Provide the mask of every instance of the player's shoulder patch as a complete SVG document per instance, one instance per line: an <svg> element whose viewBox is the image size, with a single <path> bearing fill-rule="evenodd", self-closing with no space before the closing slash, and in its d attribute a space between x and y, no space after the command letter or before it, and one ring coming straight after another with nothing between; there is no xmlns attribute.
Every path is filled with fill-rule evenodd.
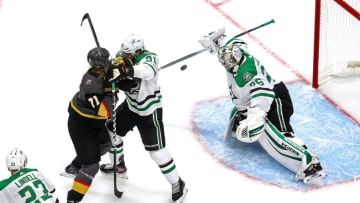
<svg viewBox="0 0 360 203"><path fill-rule="evenodd" d="M244 62L240 67L237 74L236 73L235 80L236 82L239 87L243 87L249 82L257 75L257 71L254 59L253 57L246 56L246 60Z"/></svg>

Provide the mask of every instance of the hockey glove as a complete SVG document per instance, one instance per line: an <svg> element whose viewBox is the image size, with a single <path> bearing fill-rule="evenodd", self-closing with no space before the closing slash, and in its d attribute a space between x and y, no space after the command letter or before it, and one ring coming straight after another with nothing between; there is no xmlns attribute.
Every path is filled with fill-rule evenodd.
<svg viewBox="0 0 360 203"><path fill-rule="evenodd" d="M124 58L121 55L114 60L113 64L109 67L107 72L106 77L109 82L117 82L128 77L133 77L134 73L134 68L133 70L132 62L130 59Z"/></svg>
<svg viewBox="0 0 360 203"><path fill-rule="evenodd" d="M235 134L237 139L243 142L250 143L257 141L261 136L265 128L265 117L266 115L265 111L264 111L257 107L252 107L254 108L248 108L248 114L247 119L243 120L241 120L239 125L236 130Z"/></svg>
<svg viewBox="0 0 360 203"><path fill-rule="evenodd" d="M199 41L202 46L207 49L208 49L208 51L212 54L213 54L217 53L218 49L219 49L217 45L216 45L214 41L213 42L209 36L205 36L201 38L200 37Z"/></svg>
<svg viewBox="0 0 360 203"><path fill-rule="evenodd" d="M248 108L248 118L247 116L248 124L248 132L250 137L255 136L262 133L264 131L265 127L265 120L266 112L261 109L258 107L251 107L253 108Z"/></svg>
<svg viewBox="0 0 360 203"><path fill-rule="evenodd" d="M222 36L225 34L225 28L222 28L215 32L212 32L205 36L200 39L199 40L200 44L205 48L209 50L208 51L212 54L215 54L218 50L219 49L219 45L217 44L217 40Z"/></svg>

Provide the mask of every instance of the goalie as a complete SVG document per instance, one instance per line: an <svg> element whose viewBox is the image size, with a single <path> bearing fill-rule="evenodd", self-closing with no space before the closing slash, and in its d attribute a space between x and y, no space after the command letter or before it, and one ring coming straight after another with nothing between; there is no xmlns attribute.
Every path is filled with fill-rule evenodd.
<svg viewBox="0 0 360 203"><path fill-rule="evenodd" d="M318 156L311 153L299 138L294 137L292 128L290 124L290 118L293 113L293 105L288 91L284 83L275 81L266 71L263 65L248 52L246 43L240 39L236 38L229 38L224 35L226 29L221 29L203 37L199 41L203 47L208 49L211 54L217 53L219 62L225 67L226 71L229 90L234 107L229 116L227 130L224 140L232 136L242 142L250 143L258 141L268 154L280 163L295 173L295 180L302 180L306 184L313 184L317 183L326 176L322 169Z"/></svg>

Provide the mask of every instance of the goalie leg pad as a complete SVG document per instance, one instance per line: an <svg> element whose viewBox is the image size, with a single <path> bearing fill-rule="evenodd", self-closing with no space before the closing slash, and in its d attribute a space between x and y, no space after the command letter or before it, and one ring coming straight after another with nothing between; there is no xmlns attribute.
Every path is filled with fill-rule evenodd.
<svg viewBox="0 0 360 203"><path fill-rule="evenodd" d="M169 183L172 184L177 183L178 179L179 181L179 176L177 171L175 163L170 154L166 148L162 148L162 149L154 151L149 151L149 153L152 159L156 162L160 169L163 174Z"/></svg>

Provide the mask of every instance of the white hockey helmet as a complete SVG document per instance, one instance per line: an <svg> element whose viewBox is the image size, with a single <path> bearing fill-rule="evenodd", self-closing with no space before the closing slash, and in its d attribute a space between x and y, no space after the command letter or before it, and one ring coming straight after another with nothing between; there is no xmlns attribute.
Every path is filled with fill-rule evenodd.
<svg viewBox="0 0 360 203"><path fill-rule="evenodd" d="M119 55L124 56L125 53L129 53L136 57L135 53L138 50L144 51L145 50L143 38L135 34L131 34L124 39L121 45L121 47L119 53L118 52L117 56Z"/></svg>
<svg viewBox="0 0 360 203"><path fill-rule="evenodd" d="M27 163L27 157L25 153L21 150L17 148L13 148L15 149L10 150L7 155L6 157L6 161L7 165L9 171L18 171L26 167Z"/></svg>

